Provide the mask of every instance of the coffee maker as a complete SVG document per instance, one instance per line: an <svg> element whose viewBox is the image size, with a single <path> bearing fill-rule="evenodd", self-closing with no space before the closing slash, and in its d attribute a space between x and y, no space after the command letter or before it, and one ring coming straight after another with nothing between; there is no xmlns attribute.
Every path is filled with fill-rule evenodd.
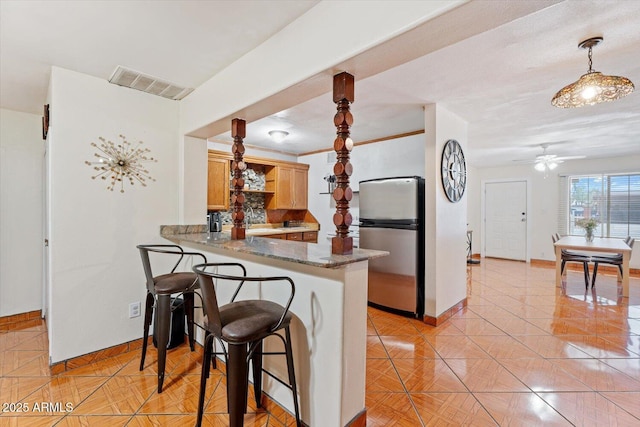
<svg viewBox="0 0 640 427"><path fill-rule="evenodd" d="M212 211L213 212L209 212L207 216L207 220L209 232L221 232L222 230L222 222L220 212L216 212Z"/></svg>

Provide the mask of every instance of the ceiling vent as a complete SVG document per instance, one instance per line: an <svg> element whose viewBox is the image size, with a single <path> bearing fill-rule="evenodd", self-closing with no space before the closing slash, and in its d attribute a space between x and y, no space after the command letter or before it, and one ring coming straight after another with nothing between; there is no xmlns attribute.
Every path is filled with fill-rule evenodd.
<svg viewBox="0 0 640 427"><path fill-rule="evenodd" d="M180 100L193 91L193 88L185 88L145 74L119 66L117 67L109 79L110 83L134 89L173 100Z"/></svg>

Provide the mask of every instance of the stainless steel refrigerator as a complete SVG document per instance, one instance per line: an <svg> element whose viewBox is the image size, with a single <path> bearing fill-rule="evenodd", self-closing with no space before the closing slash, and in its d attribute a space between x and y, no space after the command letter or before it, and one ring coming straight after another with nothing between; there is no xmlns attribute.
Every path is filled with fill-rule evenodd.
<svg viewBox="0 0 640 427"><path fill-rule="evenodd" d="M372 306L419 318L424 315L425 281L425 184L423 178L415 176L366 180L359 183L360 247L366 249L384 250L390 252L389 256L369 260L368 302Z"/></svg>

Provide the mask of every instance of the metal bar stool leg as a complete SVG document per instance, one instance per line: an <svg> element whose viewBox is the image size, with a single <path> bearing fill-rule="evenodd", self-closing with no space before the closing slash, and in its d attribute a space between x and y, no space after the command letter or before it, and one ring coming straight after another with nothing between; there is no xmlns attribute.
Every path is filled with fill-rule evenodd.
<svg viewBox="0 0 640 427"><path fill-rule="evenodd" d="M243 427L245 409L247 404L248 371L247 354L247 344L242 344L236 345L230 344L228 351L227 378L227 391L228 407L230 427Z"/></svg>
<svg viewBox="0 0 640 427"><path fill-rule="evenodd" d="M183 295L185 307L185 312L187 320L187 327L190 350L193 351L195 350L194 319L194 294L191 292L185 292Z"/></svg>
<svg viewBox="0 0 640 427"><path fill-rule="evenodd" d="M215 338L209 331L205 331L205 335L204 339L206 343L210 336L211 342L211 349L212 355L209 359L209 364L210 362L212 366L215 370L217 368L216 357L215 353L214 355L213 352L213 347L215 344ZM209 376L209 370L207 370L207 379ZM203 362L204 364L204 359Z"/></svg>
<svg viewBox="0 0 640 427"><path fill-rule="evenodd" d="M213 335L207 335L205 339L204 346L204 351L202 363L201 378L199 397L197 418L196 427L200 427L202 423L203 414L204 410L204 402L206 391L206 383L209 376L210 360L212 356L213 341L214 339Z"/></svg>
<svg viewBox="0 0 640 427"><path fill-rule="evenodd" d="M292 390L296 423L297 427L302 427L299 411L297 393L297 387L296 383L294 365L291 342L291 336L289 326L286 326L285 329L286 338L285 342L287 363L288 372L289 376L289 380Z"/></svg>
<svg viewBox="0 0 640 427"><path fill-rule="evenodd" d="M147 347L149 331L149 327L152 321L153 317L153 307L155 300L153 295L148 291L146 297L145 310L144 327L142 347L142 352L139 370L142 371L144 367L144 363L146 356Z"/></svg>
<svg viewBox="0 0 640 427"><path fill-rule="evenodd" d="M254 386L254 392L256 404L258 408L262 407L261 403L262 391L262 357L263 341L261 340L255 347L253 354L251 359L252 363Z"/></svg>
<svg viewBox="0 0 640 427"><path fill-rule="evenodd" d="M171 310L170 306L171 302L171 295L167 294L168 295L158 295L157 314L157 324L153 326L157 329L157 334L158 368L158 393L161 393L164 379L166 360L166 352L169 339L169 334Z"/></svg>

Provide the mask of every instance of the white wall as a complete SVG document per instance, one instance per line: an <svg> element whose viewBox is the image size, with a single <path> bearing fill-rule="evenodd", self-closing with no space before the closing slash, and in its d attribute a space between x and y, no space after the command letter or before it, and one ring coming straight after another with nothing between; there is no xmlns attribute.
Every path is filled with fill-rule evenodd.
<svg viewBox="0 0 640 427"><path fill-rule="evenodd" d="M529 237L530 241L528 245L531 259L555 260L551 239L551 234L558 231L558 193L559 189L558 176L563 175L633 172L640 172L640 154L638 155L619 158L572 160L562 164L545 178L543 173L535 171L532 165L522 165L507 167L476 169L474 175L474 179L470 182L469 191L478 194L482 191L482 182L501 179L525 178L530 180L532 192L531 199L532 208L529 214L530 227L532 231ZM483 245L481 223L482 208L480 198L474 198L474 204L469 206L469 222L478 225L474 230L474 252L479 253ZM640 268L640 253L637 243L632 253L631 268Z"/></svg>
<svg viewBox="0 0 640 427"><path fill-rule="evenodd" d="M180 198L179 205L181 209L180 216L180 224L201 224L206 223L207 205L208 165L207 140L185 136L179 150L181 154L179 169L179 183L181 190L179 193Z"/></svg>
<svg viewBox="0 0 640 427"><path fill-rule="evenodd" d="M110 84L105 80L54 67L51 78L51 103L52 139L50 154L51 216L49 220L50 227L51 279L50 309L48 325L51 334L50 355L52 363L139 338L142 332L142 317L128 319L129 302L144 301L146 287L137 244L160 242L159 225L178 223L178 102ZM83 162L92 158L96 149L89 145L101 136L116 143L121 133L131 141L143 140L158 162L149 164L150 175L157 180L144 187L126 185L124 193L107 191L105 181L90 179L94 171Z"/></svg>
<svg viewBox="0 0 640 427"><path fill-rule="evenodd" d="M40 116L3 109L0 109L0 317L42 309L42 277L43 225L42 221L43 201L43 179L44 143L42 139L42 125Z"/></svg>
<svg viewBox="0 0 640 427"><path fill-rule="evenodd" d="M436 318L453 306L466 298L466 251L467 193L458 203L451 203L447 198L441 185L441 157L444 145L450 139L456 139L464 151L467 146L467 123L459 117L441 106L432 104L425 107L426 151L425 155L426 187L426 227L425 298L425 314Z"/></svg>
<svg viewBox="0 0 640 427"><path fill-rule="evenodd" d="M424 166L425 140L424 133L407 137L374 143L355 146L351 153L350 160L354 168L353 174L350 178L350 186L354 191L358 191L359 181L368 179L398 176L410 176L414 175L424 177ZM323 179L326 174L333 174L333 168L335 160L328 162L328 151L299 157L298 162L310 164L308 179L309 193L308 202L308 209L320 223L319 242L326 242L326 233L335 233L335 226L332 218L335 211L335 202L330 194L320 194L329 192L327 182ZM356 219L359 215L359 195L355 194L349 208L354 220L353 224L358 225Z"/></svg>

